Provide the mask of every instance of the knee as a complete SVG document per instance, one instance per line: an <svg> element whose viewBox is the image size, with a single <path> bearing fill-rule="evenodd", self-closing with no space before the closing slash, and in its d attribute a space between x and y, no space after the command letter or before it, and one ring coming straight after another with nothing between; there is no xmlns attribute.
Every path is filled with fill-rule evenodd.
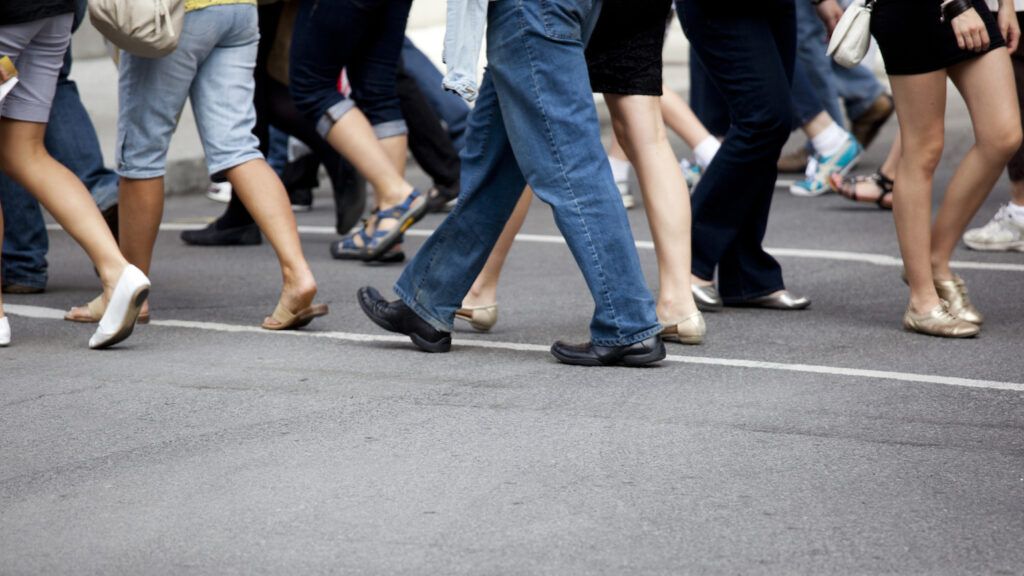
<svg viewBox="0 0 1024 576"><path fill-rule="evenodd" d="M930 175L934 173L940 164L944 147L944 137L941 131L935 131L930 134L920 138L909 138L905 135L903 136L901 165Z"/></svg>
<svg viewBox="0 0 1024 576"><path fill-rule="evenodd" d="M1011 158L1020 150L1023 138L1021 127L1018 123L1010 125L1004 125L992 133L978 139L978 145L988 149L999 159L1000 163L1005 163Z"/></svg>

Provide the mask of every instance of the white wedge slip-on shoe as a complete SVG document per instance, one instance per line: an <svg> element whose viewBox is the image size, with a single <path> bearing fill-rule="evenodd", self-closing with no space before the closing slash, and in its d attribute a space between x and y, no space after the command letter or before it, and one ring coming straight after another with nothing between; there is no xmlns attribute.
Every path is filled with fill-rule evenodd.
<svg viewBox="0 0 1024 576"><path fill-rule="evenodd" d="M94 349L103 349L114 345L126 339L131 335L141 308L149 293L150 281L142 271L133 265L128 265L120 277L110 300L95 332L89 342L89 348Z"/></svg>
<svg viewBox="0 0 1024 576"><path fill-rule="evenodd" d="M0 347L5 347L9 345L11 341L11 331L10 324L8 319L5 315L4 317L0 318Z"/></svg>

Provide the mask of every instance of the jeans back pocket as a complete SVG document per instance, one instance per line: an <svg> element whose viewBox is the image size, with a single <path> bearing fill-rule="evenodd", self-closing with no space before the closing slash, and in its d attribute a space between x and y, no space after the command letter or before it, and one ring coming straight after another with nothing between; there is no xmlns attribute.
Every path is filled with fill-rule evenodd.
<svg viewBox="0 0 1024 576"><path fill-rule="evenodd" d="M545 34L552 38L562 40L573 40L578 41L582 39L582 29L594 4L594 0L539 0Z"/></svg>

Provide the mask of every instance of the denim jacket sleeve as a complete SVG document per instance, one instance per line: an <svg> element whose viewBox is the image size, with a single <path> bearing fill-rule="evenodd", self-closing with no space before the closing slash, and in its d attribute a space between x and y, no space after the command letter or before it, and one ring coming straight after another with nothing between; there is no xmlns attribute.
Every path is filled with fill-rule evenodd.
<svg viewBox="0 0 1024 576"><path fill-rule="evenodd" d="M447 23L444 44L443 59L446 65L446 74L443 81L443 87L447 90L454 92L468 102L474 101L478 94L477 68L487 20L488 2L494 0L448 0L447 9Z"/></svg>

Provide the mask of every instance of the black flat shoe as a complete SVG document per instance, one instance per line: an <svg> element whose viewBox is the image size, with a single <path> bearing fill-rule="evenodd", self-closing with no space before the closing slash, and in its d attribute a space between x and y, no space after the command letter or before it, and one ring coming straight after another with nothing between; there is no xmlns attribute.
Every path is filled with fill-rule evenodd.
<svg viewBox="0 0 1024 576"><path fill-rule="evenodd" d="M645 340L626 346L607 347L595 345L590 342L582 344L569 344L559 341L552 345L551 350L552 355L561 362L566 364L584 366L621 366L636 367L648 365L663 360L666 356L666 349L659 336L653 336Z"/></svg>
<svg viewBox="0 0 1024 576"><path fill-rule="evenodd" d="M258 225L252 224L238 227L219 229L216 221L205 228L200 230L191 230L183 231L180 236L184 243L195 246L227 246L258 245L262 243L262 238Z"/></svg>
<svg viewBox="0 0 1024 576"><path fill-rule="evenodd" d="M364 312L372 321L385 330L409 336L412 342L423 351L434 353L440 353L449 352L451 347L451 333L437 330L421 318L400 300L389 302L383 298L379 291L371 287L363 287L356 293L360 306Z"/></svg>

